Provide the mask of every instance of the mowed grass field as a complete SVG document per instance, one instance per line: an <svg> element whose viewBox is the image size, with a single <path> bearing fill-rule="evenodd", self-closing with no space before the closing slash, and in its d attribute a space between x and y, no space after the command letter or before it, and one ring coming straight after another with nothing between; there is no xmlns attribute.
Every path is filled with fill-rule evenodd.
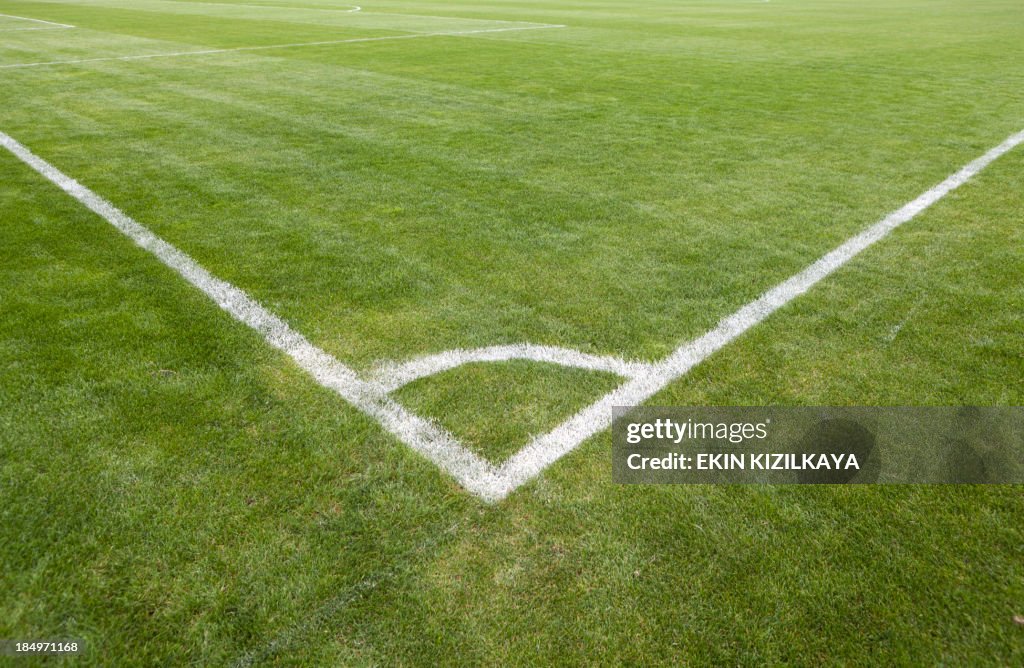
<svg viewBox="0 0 1024 668"><path fill-rule="evenodd" d="M393 1L353 6L326 0L0 2L0 129L264 305L316 345L358 371L447 350L527 342L651 362L670 352L1024 127L1024 5L1018 0ZM11 154L0 149L0 639L83 638L88 650L68 665L1020 665L1024 658L1024 535L1024 496L1020 487L628 487L611 484L610 435L604 430L498 503L485 503L293 363L154 258ZM652 405L1022 405L1024 389L1024 148L1018 148L652 398ZM465 366L403 386L394 398L442 425L482 457L497 463L621 382L611 375L522 361Z"/></svg>

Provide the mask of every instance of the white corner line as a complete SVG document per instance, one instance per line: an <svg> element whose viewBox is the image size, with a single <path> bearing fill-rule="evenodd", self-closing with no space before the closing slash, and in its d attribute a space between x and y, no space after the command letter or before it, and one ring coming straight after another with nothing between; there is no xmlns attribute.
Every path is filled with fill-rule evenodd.
<svg viewBox="0 0 1024 668"><path fill-rule="evenodd" d="M628 361L612 356L599 356L561 347L526 344L511 344L472 349L456 349L414 359L402 363L388 362L378 365L372 373L372 379L386 392L390 393L416 380L472 363L492 363L522 360L552 364L594 371L611 373L626 378L634 378L649 372L653 365L644 362Z"/></svg>
<svg viewBox="0 0 1024 668"><path fill-rule="evenodd" d="M94 58L18 63L0 65L0 69L11 69L80 64L110 61L124 61L211 55L241 52L247 52L360 43L448 36L457 36L561 28L567 27L563 25L548 25L534 26L529 26L444 32L432 32L311 42L241 47L121 56L98 57Z"/></svg>
<svg viewBox="0 0 1024 668"><path fill-rule="evenodd" d="M232 317L258 332L270 345L287 354L315 380L379 422L386 430L443 469L470 491L487 502L497 502L610 424L612 407L640 404L738 337L805 292L905 222L911 220L1024 141L1021 130L924 193L725 318L712 331L681 345L663 361L650 364L628 362L545 346L499 346L471 351L454 351L391 367L407 377L420 377L469 361L501 361L518 358L618 371L630 379L548 433L536 438L498 468L472 453L441 427L407 410L388 396L389 386L378 379L362 380L355 371L315 346L239 288L213 276L197 262L120 211L114 205L67 176L1 131L0 144L16 157L130 238L213 300Z"/></svg>

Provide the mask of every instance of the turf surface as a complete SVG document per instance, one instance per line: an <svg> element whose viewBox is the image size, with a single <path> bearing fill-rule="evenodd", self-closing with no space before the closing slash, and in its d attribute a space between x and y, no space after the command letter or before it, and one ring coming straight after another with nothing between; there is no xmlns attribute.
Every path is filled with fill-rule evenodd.
<svg viewBox="0 0 1024 668"><path fill-rule="evenodd" d="M655 360L1024 126L1024 8L1018 0L786 0L769 2L381 2L350 13L339 3L315 0L0 2L0 128L264 304L317 344L357 369L454 348L525 342ZM1024 553L1024 501L1019 488L624 488L611 484L606 431L497 505L484 504L298 369L173 274L6 152L0 154L0 638L73 636L88 641L83 664L488 665L563 663L794 663L1012 665L1024 662ZM654 404L1023 404L1024 379L1024 150L1017 150L654 398ZM610 387L607 376L521 363L465 367L407 385L398 396L497 462ZM126 60L112 58L363 39L335 44ZM21 30L41 25L9 15L75 25L73 29ZM469 33L539 24L566 28Z"/></svg>

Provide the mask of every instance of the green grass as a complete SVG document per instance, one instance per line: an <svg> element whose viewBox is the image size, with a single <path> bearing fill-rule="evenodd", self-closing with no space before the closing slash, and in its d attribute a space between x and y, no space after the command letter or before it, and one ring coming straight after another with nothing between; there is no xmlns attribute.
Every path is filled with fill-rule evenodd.
<svg viewBox="0 0 1024 668"><path fill-rule="evenodd" d="M0 128L264 304L321 347L357 369L451 349L524 342L654 360L912 198L1024 126L1024 6L1017 0L530 1L383 2L344 14L329 0L248 0L243 3L0 0L0 13L73 24L74 30L0 32L0 65L484 29L517 20L567 25L562 28L0 70ZM486 505L270 348L175 275L6 152L0 156L0 638L80 636L90 647L82 665L406 665L687 664L1016 665L1024 662L1024 560L1024 498L1015 487L628 487L611 484L608 432L591 439L500 504ZM1024 150L1018 149L650 400L656 405L1024 405ZM610 388L608 376L518 363L468 366L408 385L396 395L496 462Z"/></svg>
<svg viewBox="0 0 1024 668"><path fill-rule="evenodd" d="M621 379L614 375L527 361L514 361L504 364L468 364L451 371L415 381L395 392L395 398L418 414L435 419L450 432L492 462L502 462L525 446L531 437L547 432L568 416L577 412L621 384Z"/></svg>

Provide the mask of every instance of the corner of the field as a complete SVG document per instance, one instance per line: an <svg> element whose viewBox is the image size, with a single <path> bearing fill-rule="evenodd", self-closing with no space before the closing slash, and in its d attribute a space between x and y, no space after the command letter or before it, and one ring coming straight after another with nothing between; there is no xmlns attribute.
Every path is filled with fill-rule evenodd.
<svg viewBox="0 0 1024 668"><path fill-rule="evenodd" d="M504 501L510 494L521 486L524 481L518 481L516 477L507 473L492 470L486 474L469 480L461 480L462 484L471 492L487 505L496 505Z"/></svg>

